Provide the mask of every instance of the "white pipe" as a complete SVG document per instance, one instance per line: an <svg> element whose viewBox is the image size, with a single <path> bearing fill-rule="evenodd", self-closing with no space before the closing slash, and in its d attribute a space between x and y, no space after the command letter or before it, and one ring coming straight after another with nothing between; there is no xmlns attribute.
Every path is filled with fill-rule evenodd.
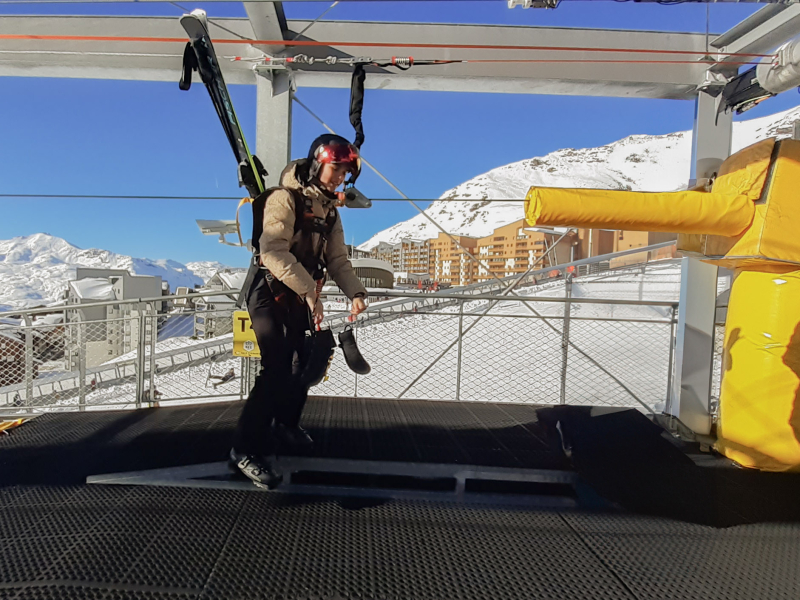
<svg viewBox="0 0 800 600"><path fill-rule="evenodd" d="M756 77L760 86L770 93L777 94L791 89L800 86L800 38L796 38L780 47L773 58L763 60L756 68Z"/></svg>

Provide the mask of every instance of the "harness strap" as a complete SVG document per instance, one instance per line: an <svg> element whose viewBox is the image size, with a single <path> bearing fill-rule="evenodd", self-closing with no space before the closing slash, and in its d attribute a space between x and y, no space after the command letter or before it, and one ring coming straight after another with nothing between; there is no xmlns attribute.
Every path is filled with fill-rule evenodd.
<svg viewBox="0 0 800 600"><path fill-rule="evenodd" d="M179 88L184 91L186 91L190 89L192 81L192 72L198 69L198 63L196 54L190 41L185 46L183 57L182 72L179 84Z"/></svg>
<svg viewBox="0 0 800 600"><path fill-rule="evenodd" d="M263 229L263 213L269 196L274 192L282 189L292 193L295 205L295 216L294 235L301 231L320 234L321 239L317 248L312 247L313 255L301 258L295 255L298 260L317 282L318 292L324 281L324 271L325 267L322 257L326 241L338 218L338 212L334 206L324 219L316 216L313 212L313 200L291 189L283 187L275 187L267 190L254 199L248 198L242 199L237 208L236 217L237 231L239 227L239 209L249 202L253 207L253 233L252 238L253 254L246 277L236 302L237 308L242 308L246 303L246 298L259 272L263 271L273 295L279 302L290 289L278 279L265 267L260 264L260 250L258 242Z"/></svg>
<svg viewBox="0 0 800 600"><path fill-rule="evenodd" d="M355 65L352 76L351 81L350 111L349 116L351 124L356 132L356 136L353 144L356 148L360 149L365 140L365 137L362 120L362 115L364 100L364 88L366 75L364 65L359 63Z"/></svg>
<svg viewBox="0 0 800 600"><path fill-rule="evenodd" d="M240 227L239 214L241 207L248 203L252 205L253 199L248 197L242 199L237 206L235 219L236 223L236 229L239 240L240 247L246 245L242 239ZM252 245L252 239L251 242Z"/></svg>

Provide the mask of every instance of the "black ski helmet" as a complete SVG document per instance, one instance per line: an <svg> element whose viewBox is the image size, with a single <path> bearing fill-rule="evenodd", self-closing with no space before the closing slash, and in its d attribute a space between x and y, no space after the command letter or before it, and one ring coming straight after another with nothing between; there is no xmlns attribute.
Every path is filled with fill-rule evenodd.
<svg viewBox="0 0 800 600"><path fill-rule="evenodd" d="M317 178L323 164L349 164L351 176L349 182L351 186L361 173L361 160L359 150L344 137L334 134L323 134L315 139L312 143L308 154L309 178L313 179Z"/></svg>

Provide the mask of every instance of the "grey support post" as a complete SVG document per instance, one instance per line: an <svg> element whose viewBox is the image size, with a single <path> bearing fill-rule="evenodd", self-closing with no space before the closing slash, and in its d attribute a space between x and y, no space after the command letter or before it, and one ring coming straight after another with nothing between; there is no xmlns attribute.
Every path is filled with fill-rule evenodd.
<svg viewBox="0 0 800 600"><path fill-rule="evenodd" d="M292 82L289 73L285 71L256 68L257 98L256 133L256 153L269 173L266 179L267 188L278 185L281 172L290 159L291 151L292 104L291 95ZM288 25L280 2L245 1L244 6L256 40L276 40L293 39L296 34L288 30ZM283 45L257 47L262 51L274 56L280 56L286 49Z"/></svg>
<svg viewBox="0 0 800 600"><path fill-rule="evenodd" d="M284 71L264 72L258 72L257 85L256 153L269 173L266 180L266 187L278 186L280 174L291 158L291 139L292 117L291 82L289 73Z"/></svg>
<svg viewBox="0 0 800 600"><path fill-rule="evenodd" d="M683 258L681 266L680 300L676 338L674 377L667 411L696 433L708 434L711 426L710 395L713 360L715 311L718 267L692 258ZM717 116L714 98L701 91L697 97L693 137L693 149L691 183L712 176L731 152L732 117L730 113Z"/></svg>

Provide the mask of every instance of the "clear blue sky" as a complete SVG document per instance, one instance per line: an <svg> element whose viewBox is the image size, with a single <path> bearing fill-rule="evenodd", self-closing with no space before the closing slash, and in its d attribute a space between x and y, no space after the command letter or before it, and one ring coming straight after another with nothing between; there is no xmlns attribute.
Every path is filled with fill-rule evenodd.
<svg viewBox="0 0 800 600"><path fill-rule="evenodd" d="M188 93L179 90L176 83L20 78L0 78L0 193L240 196L233 158L205 89L197 85ZM605 144L634 133L659 134L691 128L694 104L684 101L480 94L367 91L364 119L367 137L364 154L411 198L435 198L449 188L492 168L566 147L589 147ZM174 259L180 261L215 260L234 265L246 263L246 251L222 246L211 237L201 236L194 219L233 219L234 201L0 200L0 239L46 231L81 247L96 247L139 257ZM341 19L458 22L690 31L705 31L705 5L667 6L609 2L565 2L555 11L507 9L505 0L487 2L343 3L331 11L326 18ZM183 11L171 4L0 5L0 13L180 15ZM382 203L367 211L343 211L347 237L361 243L377 231L417 213L405 203ZM342 90L301 89L298 96L339 131L353 135L347 117L348 91ZM711 7L711 32L724 31L760 7L746 4L715 4ZM255 87L231 86L232 96L250 142L254 145ZM320 127L297 106L293 134L294 155L304 155L311 139L321 132ZM745 114L749 119L800 104L800 95L788 92ZM178 3L206 9L210 16L245 16L241 3ZM287 17L316 17L328 3L286 3ZM372 197L394 197L392 190L367 171L359 186Z"/></svg>

